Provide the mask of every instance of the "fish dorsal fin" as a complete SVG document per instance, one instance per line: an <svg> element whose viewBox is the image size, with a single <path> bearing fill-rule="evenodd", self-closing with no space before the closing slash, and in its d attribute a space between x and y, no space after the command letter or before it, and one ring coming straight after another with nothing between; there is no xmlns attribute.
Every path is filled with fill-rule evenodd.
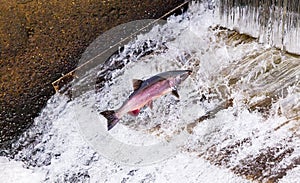
<svg viewBox="0 0 300 183"><path fill-rule="evenodd" d="M134 79L132 80L133 86L134 91L140 88L141 84L142 84L143 80L138 79Z"/></svg>
<svg viewBox="0 0 300 183"><path fill-rule="evenodd" d="M172 92L172 93L175 97L179 99L180 97L178 93L177 89L173 89Z"/></svg>

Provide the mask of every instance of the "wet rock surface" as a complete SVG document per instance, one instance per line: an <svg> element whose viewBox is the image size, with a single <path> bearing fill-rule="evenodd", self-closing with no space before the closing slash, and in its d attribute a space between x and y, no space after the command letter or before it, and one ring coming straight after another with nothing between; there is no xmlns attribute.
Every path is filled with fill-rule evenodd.
<svg viewBox="0 0 300 183"><path fill-rule="evenodd" d="M184 1L181 0L153 1L148 0L144 1L137 0L131 1L104 1L100 0L90 1L53 1L19 0L17 1L6 1L0 5L0 84L1 88L0 97L0 149L5 149L10 148L11 141L15 139L26 129L33 123L33 120L38 114L49 98L54 92L51 83L63 74L68 72L76 67L77 62L87 46L99 35L114 26L133 20L151 18L158 18Z"/></svg>

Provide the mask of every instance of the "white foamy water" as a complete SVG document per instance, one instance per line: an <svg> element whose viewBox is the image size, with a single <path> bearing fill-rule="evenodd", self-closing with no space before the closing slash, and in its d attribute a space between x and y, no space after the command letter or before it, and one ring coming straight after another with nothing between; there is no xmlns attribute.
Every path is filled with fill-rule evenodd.
<svg viewBox="0 0 300 183"><path fill-rule="evenodd" d="M285 182L299 181L299 168L294 162L300 155L299 130L290 130L298 127L288 114L293 114L288 109L296 109L299 104L299 82L289 87L288 94L280 96L272 105L268 115L258 110L249 110L249 106L268 97L266 92L255 96L251 95L261 89L264 77L268 79L267 72L268 60L256 65L254 61L243 67L242 60L249 55L268 50L264 46L254 41L233 46L216 36L224 30L211 29L218 24L218 15L198 4L193 4L185 14L177 17L171 17L166 25L154 28L151 32L139 36L137 40L130 43L125 50L148 40L160 40L168 49L144 56L138 60L130 59L124 68L112 71L112 77L100 91L91 90L70 101L66 96L59 94L53 96L41 113L35 120L34 130L28 132L33 137L38 130L43 132L33 144L25 148L13 159L1 158L0 182L160 182L250 182L244 176L243 170L250 172L260 168L259 164L255 167L252 163L259 157L268 164L275 164L260 171L265 175L279 174L278 172L294 163L295 167L290 167L280 181ZM106 120L97 111L118 108L132 91L132 79L145 79L161 72L176 69L193 69L193 74L178 87L180 101L169 94L154 101L153 109L145 108L138 117L125 116L110 132L106 132ZM181 130L210 111L216 110L220 104L229 99L233 101L231 106L217 110L215 116L204 120L195 125L191 134ZM235 85L229 85L232 76L244 77ZM77 82L79 86L90 80L89 75ZM268 157L268 147L273 152L272 157L278 161ZM88 73L98 73L100 68L95 68ZM270 160L260 156L265 153ZM295 69L295 74L299 76L299 71ZM257 179L266 182L266 178Z"/></svg>

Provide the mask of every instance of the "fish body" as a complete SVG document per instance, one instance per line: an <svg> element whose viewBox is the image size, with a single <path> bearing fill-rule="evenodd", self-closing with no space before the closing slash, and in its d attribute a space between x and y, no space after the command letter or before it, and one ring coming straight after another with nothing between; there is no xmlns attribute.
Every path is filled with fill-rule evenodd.
<svg viewBox="0 0 300 183"><path fill-rule="evenodd" d="M158 74L148 79L144 80L133 80L133 85L134 91L122 105L118 110L112 110L104 111L100 113L107 119L107 124L108 130L114 127L123 116L127 113L134 116L137 116L141 108L148 105L151 109L153 104L153 100L154 100L168 93L172 93L174 95L179 98L177 90L177 86L189 76L193 72L190 70L176 70L172 71L169 71Z"/></svg>

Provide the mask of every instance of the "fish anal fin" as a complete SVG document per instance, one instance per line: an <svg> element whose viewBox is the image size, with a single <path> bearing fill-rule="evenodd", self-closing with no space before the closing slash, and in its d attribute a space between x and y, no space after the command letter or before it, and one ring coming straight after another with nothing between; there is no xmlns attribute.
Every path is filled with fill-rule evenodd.
<svg viewBox="0 0 300 183"><path fill-rule="evenodd" d="M173 95L177 98L179 99L180 97L178 93L177 89L173 89L172 91L172 95Z"/></svg>
<svg viewBox="0 0 300 183"><path fill-rule="evenodd" d="M141 83L142 85L143 80L138 79L134 79L132 80L133 86L134 91L138 89L139 87L140 89Z"/></svg>
<svg viewBox="0 0 300 183"><path fill-rule="evenodd" d="M134 116L138 116L138 115L140 111L140 109L136 109L127 113L131 114L130 115Z"/></svg>
<svg viewBox="0 0 300 183"><path fill-rule="evenodd" d="M153 107L153 100L151 100L145 105L148 106L152 111Z"/></svg>

